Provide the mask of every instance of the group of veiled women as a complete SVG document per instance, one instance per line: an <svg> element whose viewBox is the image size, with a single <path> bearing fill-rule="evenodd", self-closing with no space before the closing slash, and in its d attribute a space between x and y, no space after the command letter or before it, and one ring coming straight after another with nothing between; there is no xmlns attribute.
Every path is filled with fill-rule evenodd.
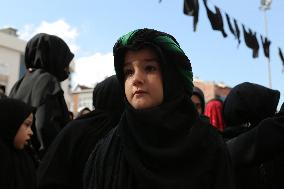
<svg viewBox="0 0 284 189"><path fill-rule="evenodd" d="M72 121L68 117L68 110L59 83L68 77L68 67L74 56L64 41L56 36L45 34L37 34L28 42L25 54L26 74L14 86L8 98L0 99L0 122L1 127L0 138L0 187L10 189L34 188L47 189L111 189L139 188L168 189L205 189L214 188L218 189L243 188L284 188L284 183L281 178L284 172L284 107L276 113L280 92L252 83L243 83L233 88L223 104L224 115L227 127L221 134L206 117L198 113L198 109L190 98L194 92L193 83L193 75L190 61L174 37L166 33L151 29L137 29L120 37L113 48L115 74L96 85L93 92L93 102L94 110Z"/></svg>

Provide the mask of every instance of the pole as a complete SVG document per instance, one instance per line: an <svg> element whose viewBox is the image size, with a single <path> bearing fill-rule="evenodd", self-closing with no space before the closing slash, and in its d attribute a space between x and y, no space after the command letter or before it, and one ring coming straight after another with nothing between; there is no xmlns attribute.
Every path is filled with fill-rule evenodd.
<svg viewBox="0 0 284 189"><path fill-rule="evenodd" d="M271 73L270 57L267 57L268 72L268 76L269 88L272 88L272 84ZM263 9L264 13L264 18L265 30L265 34L268 39L268 21L266 11L269 9Z"/></svg>
<svg viewBox="0 0 284 189"><path fill-rule="evenodd" d="M270 9L270 6L272 2L272 0L261 0L261 4L260 9L261 10L264 12L264 21L265 33L267 39L268 37L268 22L267 15L266 11ZM267 57L268 74L268 82L269 88L272 88L271 70L270 59L270 57Z"/></svg>

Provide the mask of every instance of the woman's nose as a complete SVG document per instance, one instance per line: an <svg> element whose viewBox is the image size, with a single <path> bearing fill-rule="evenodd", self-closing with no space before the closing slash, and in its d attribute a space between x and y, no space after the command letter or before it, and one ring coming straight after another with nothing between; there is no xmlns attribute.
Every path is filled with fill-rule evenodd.
<svg viewBox="0 0 284 189"><path fill-rule="evenodd" d="M144 82L144 75L142 71L138 70L136 71L135 71L133 79L133 84L136 85L143 84Z"/></svg>
<svg viewBox="0 0 284 189"><path fill-rule="evenodd" d="M31 128L29 130L29 135L32 136L33 134L33 132Z"/></svg>

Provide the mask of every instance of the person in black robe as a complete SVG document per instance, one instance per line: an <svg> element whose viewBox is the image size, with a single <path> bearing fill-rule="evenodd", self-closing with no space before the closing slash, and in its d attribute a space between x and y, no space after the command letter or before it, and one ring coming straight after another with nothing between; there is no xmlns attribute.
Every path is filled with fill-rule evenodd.
<svg viewBox="0 0 284 189"><path fill-rule="evenodd" d="M183 51L174 37L166 33L146 28L133 31L119 38L113 49L115 71L122 88L125 93L125 109L119 124L106 136L98 142L86 165L83 179L84 189L101 189L108 188L125 189L129 188L168 189L177 188L181 189L196 188L218 188L227 189L232 188L233 182L231 175L231 166L228 152L221 136L211 125L201 119L191 99L193 87L192 77L193 77L190 61Z"/></svg>
<svg viewBox="0 0 284 189"><path fill-rule="evenodd" d="M65 42L60 38L56 36L43 33L39 33L28 41L25 51L25 64L27 71L23 77L14 84L9 96L12 98L19 99L36 108L35 119L33 130L37 138L32 138L32 143L36 150L40 152L40 156L42 156L48 147L59 132L69 121L69 114L60 83L69 77L69 65L74 56Z"/></svg>
<svg viewBox="0 0 284 189"><path fill-rule="evenodd" d="M67 125L56 138L45 155L38 169L38 179L39 189L78 189L82 188L82 180L83 170L86 162L97 141L114 127L116 126L124 109L122 92L116 76L114 75L97 84L93 92L93 104L95 110L78 118Z"/></svg>
<svg viewBox="0 0 284 189"><path fill-rule="evenodd" d="M29 155L25 151L25 146L27 145L28 141L33 133L31 129L33 118L33 108L22 102L18 100L6 98L4 99L0 99L0 141L0 188L7 189L36 189L35 168L33 162Z"/></svg>
<svg viewBox="0 0 284 189"><path fill-rule="evenodd" d="M226 142L228 146L235 170L237 188L243 189L250 188L283 188L283 182L281 182L279 171L271 165L278 165L282 170L282 176L284 171L283 162L284 159L282 157L282 163L277 160L284 152L282 147L284 144L284 126L283 115L275 114L280 96L279 91L270 89L254 83L245 82L234 87L228 95L224 104L224 113L226 122L230 127L236 129L231 129L231 139Z"/></svg>

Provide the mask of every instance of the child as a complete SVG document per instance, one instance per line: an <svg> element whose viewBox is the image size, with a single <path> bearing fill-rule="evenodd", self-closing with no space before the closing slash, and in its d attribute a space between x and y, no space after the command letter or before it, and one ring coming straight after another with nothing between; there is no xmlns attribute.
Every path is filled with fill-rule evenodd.
<svg viewBox="0 0 284 189"><path fill-rule="evenodd" d="M34 189L36 186L35 174L35 170L34 165L29 155L25 151L24 149L33 134L31 127L33 120L33 108L18 100L10 99L6 98L0 100L0 130L1 128L0 137L0 184L1 188L10 189Z"/></svg>
<svg viewBox="0 0 284 189"><path fill-rule="evenodd" d="M124 112L117 126L108 135L98 142L86 165L86 173L84 179L84 187L90 189L94 188L99 189L107 188L126 189L142 188L146 189L170 189L177 188L182 189L197 188L202 189L206 188L227 189L232 188L231 166L226 147L220 135L209 123L202 121L190 98L193 86L191 64L188 58L184 53L173 36L153 29L138 29L121 37L114 47L114 62L115 70L126 100Z"/></svg>

